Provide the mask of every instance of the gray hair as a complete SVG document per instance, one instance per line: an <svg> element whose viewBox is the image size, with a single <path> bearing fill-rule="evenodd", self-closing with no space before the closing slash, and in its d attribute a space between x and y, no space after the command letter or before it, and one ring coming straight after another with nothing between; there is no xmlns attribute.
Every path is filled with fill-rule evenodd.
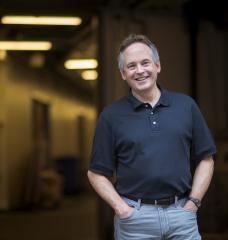
<svg viewBox="0 0 228 240"><path fill-rule="evenodd" d="M134 43L142 43L146 45L151 49L151 53L153 61L156 63L160 61L159 54L157 49L155 45L144 35L141 35L131 34L126 38L125 38L120 46L119 50L118 61L118 66L121 72L122 71L124 70L124 62L123 53L127 47Z"/></svg>

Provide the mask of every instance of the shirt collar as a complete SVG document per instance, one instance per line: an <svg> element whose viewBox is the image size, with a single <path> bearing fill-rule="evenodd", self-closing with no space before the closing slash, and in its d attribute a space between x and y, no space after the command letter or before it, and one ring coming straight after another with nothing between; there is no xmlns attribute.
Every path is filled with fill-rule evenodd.
<svg viewBox="0 0 228 240"><path fill-rule="evenodd" d="M156 105L161 105L166 107L170 106L170 99L168 98L168 94L166 90L162 89L158 84L158 86L161 92L161 95ZM144 103L139 100L132 94L132 90L130 89L129 91L128 98L132 105L134 109L136 109L141 106L145 104L146 103Z"/></svg>

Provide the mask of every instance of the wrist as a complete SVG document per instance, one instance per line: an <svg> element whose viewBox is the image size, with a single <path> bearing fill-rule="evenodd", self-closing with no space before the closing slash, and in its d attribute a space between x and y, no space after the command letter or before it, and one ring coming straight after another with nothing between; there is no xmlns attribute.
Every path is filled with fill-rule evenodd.
<svg viewBox="0 0 228 240"><path fill-rule="evenodd" d="M122 203L118 203L114 208L115 213L120 216L125 214L127 211L128 213L129 207L125 202L120 202Z"/></svg>
<svg viewBox="0 0 228 240"><path fill-rule="evenodd" d="M190 201L193 203L194 203L194 204L198 209L201 205L201 200L198 198L193 197L189 196L188 199Z"/></svg>

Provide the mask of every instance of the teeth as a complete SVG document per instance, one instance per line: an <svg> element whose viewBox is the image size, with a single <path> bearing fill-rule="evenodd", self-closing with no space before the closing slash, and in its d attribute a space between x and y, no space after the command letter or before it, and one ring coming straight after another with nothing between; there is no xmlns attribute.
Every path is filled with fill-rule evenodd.
<svg viewBox="0 0 228 240"><path fill-rule="evenodd" d="M146 79L145 77L143 78L138 78L135 80L139 81L142 81Z"/></svg>

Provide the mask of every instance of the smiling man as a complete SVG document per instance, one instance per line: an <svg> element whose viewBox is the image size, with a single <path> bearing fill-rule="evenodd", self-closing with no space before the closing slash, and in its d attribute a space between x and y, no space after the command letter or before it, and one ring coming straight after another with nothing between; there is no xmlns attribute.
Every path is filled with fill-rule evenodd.
<svg viewBox="0 0 228 240"><path fill-rule="evenodd" d="M204 119L198 107L192 98L183 94L172 92L161 88L157 83L157 77L161 70L159 55L155 46L145 35L130 35L121 44L118 60L122 78L126 81L130 88L129 94L104 109L100 115L98 122L94 139L91 163L88 172L88 177L95 190L115 211L115 240L143 240L155 239L196 240L201 239L198 229L197 220L197 211L201 204L201 201L207 190L212 177L214 164L213 157L216 151L213 139ZM196 167L193 177L190 170L192 165ZM111 178L116 173L116 183L113 184Z"/></svg>

